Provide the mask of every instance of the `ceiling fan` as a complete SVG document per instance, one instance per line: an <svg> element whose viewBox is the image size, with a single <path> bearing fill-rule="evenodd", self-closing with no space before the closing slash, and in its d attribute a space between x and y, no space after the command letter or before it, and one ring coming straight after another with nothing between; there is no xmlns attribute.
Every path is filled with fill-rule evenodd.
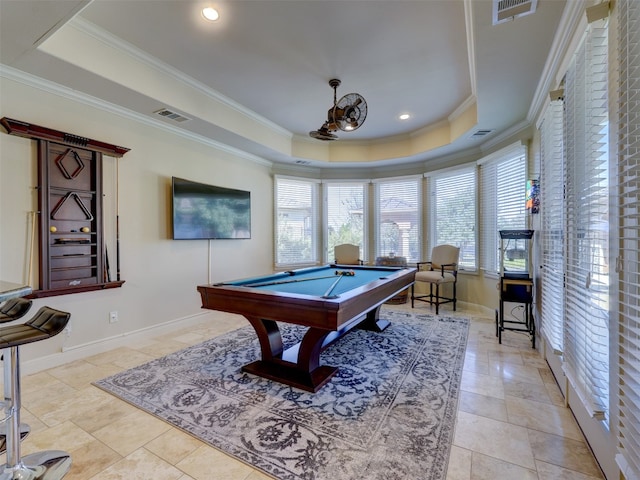
<svg viewBox="0 0 640 480"><path fill-rule="evenodd" d="M330 79L329 84L334 90L334 105L328 110L327 119L319 129L309 132L309 135L313 138L321 140L334 140L338 138L337 134L331 133L338 130L347 131L353 131L360 127L365 121L367 114L367 104L365 99L358 93L350 93L337 100L337 88L342 82L338 79Z"/></svg>

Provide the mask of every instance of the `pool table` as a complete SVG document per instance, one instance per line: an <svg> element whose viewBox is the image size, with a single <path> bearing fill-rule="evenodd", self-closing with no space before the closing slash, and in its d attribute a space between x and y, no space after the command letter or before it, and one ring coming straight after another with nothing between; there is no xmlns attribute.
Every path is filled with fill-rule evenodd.
<svg viewBox="0 0 640 480"><path fill-rule="evenodd" d="M311 392L316 392L336 373L337 367L320 364L320 352L355 327L381 332L390 324L379 317L380 305L414 283L416 268L398 267L335 265L328 265L283 272L252 278L198 286L204 308L244 315L256 331L261 349L261 358L244 366L243 371L267 378ZM277 322L284 322L309 327L298 344L285 349Z"/></svg>

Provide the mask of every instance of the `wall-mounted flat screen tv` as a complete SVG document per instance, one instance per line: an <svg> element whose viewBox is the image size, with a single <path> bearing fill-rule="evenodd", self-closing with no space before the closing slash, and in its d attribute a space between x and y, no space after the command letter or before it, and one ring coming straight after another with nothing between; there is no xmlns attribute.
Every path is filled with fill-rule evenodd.
<svg viewBox="0 0 640 480"><path fill-rule="evenodd" d="M172 217L173 239L177 240L196 239L246 239L251 238L251 203L250 192L200 183L172 176Z"/></svg>

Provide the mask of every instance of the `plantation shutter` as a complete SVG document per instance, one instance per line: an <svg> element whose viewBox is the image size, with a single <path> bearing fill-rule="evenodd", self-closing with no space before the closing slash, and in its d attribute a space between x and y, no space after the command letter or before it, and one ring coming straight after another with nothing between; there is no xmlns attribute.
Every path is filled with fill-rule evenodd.
<svg viewBox="0 0 640 480"><path fill-rule="evenodd" d="M276 227L275 225L276 266L311 264L318 263L318 249L317 245L319 217L319 204L318 197L319 183L314 181L276 177L275 181Z"/></svg>
<svg viewBox="0 0 640 480"><path fill-rule="evenodd" d="M360 249L360 259L364 259L366 254L365 249L365 194L366 184L362 182L340 183L324 183L326 207L326 216L327 258L329 262L334 262L334 246L346 243L358 245Z"/></svg>
<svg viewBox="0 0 640 480"><path fill-rule="evenodd" d="M412 177L381 181L375 184L375 235L376 241L375 256L386 256L393 255L406 257L408 263L414 263L419 261L420 253L420 187L421 178L417 177Z"/></svg>
<svg viewBox="0 0 640 480"><path fill-rule="evenodd" d="M640 3L636 0L620 0L618 4L619 72L618 102L619 106L617 168L619 254L617 265L619 294L618 299L618 325L619 405L619 453L615 458L626 479L640 478L640 215L639 207L640 203L640 99Z"/></svg>
<svg viewBox="0 0 640 480"><path fill-rule="evenodd" d="M565 301L564 360L563 369L585 407L595 418L605 419L608 413L609 393L609 337L608 332L609 270L608 261L609 243L608 221L609 217L607 67L607 33L605 21L589 24L585 40L578 50L567 72L565 95L565 128L567 181L566 194L566 216L567 246L565 266L566 278Z"/></svg>
<svg viewBox="0 0 640 480"><path fill-rule="evenodd" d="M526 146L517 144L499 151L478 161L480 169L481 208L480 212L481 238L481 268L490 273L498 274L500 265L499 250L499 230L508 229L526 229Z"/></svg>
<svg viewBox="0 0 640 480"><path fill-rule="evenodd" d="M563 104L560 99L550 103L546 110L541 128L541 196L544 200L541 205L541 233L543 274L541 278L541 332L557 355L561 355L563 347L564 273L564 181L563 138Z"/></svg>
<svg viewBox="0 0 640 480"><path fill-rule="evenodd" d="M460 268L466 270L473 270L477 269L476 262L476 165L470 167L428 175L430 201L428 206L429 218L429 241L430 247L443 244L448 244L460 247Z"/></svg>

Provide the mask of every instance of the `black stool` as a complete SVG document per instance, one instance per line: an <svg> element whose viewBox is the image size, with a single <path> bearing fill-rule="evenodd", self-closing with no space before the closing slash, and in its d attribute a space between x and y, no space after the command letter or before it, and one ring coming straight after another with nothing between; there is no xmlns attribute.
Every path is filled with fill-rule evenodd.
<svg viewBox="0 0 640 480"><path fill-rule="evenodd" d="M17 297L6 301L0 307L0 323L10 322L18 319L24 316L28 312L32 305L32 301L21 297Z"/></svg>
<svg viewBox="0 0 640 480"><path fill-rule="evenodd" d="M1 305L0 306L0 323L8 323L19 319L25 315L28 312L32 305L32 301L21 297L17 297L8 300ZM6 423L2 423L0 426L0 454L4 453L6 449ZM20 424L20 438L23 439L30 433L30 427L26 424ZM6 391L6 384L5 386L5 399L8 398L9 392Z"/></svg>
<svg viewBox="0 0 640 480"><path fill-rule="evenodd" d="M3 349L4 365L5 408L7 427L6 442L7 446L6 455L7 461L0 475L0 480L60 480L65 476L71 465L71 457L64 451L45 451L27 455L22 459L20 449L20 410L21 406L20 383L19 346L47 339L61 333L68 323L71 314L47 307L42 307L31 320L23 324L0 327L0 349Z"/></svg>

